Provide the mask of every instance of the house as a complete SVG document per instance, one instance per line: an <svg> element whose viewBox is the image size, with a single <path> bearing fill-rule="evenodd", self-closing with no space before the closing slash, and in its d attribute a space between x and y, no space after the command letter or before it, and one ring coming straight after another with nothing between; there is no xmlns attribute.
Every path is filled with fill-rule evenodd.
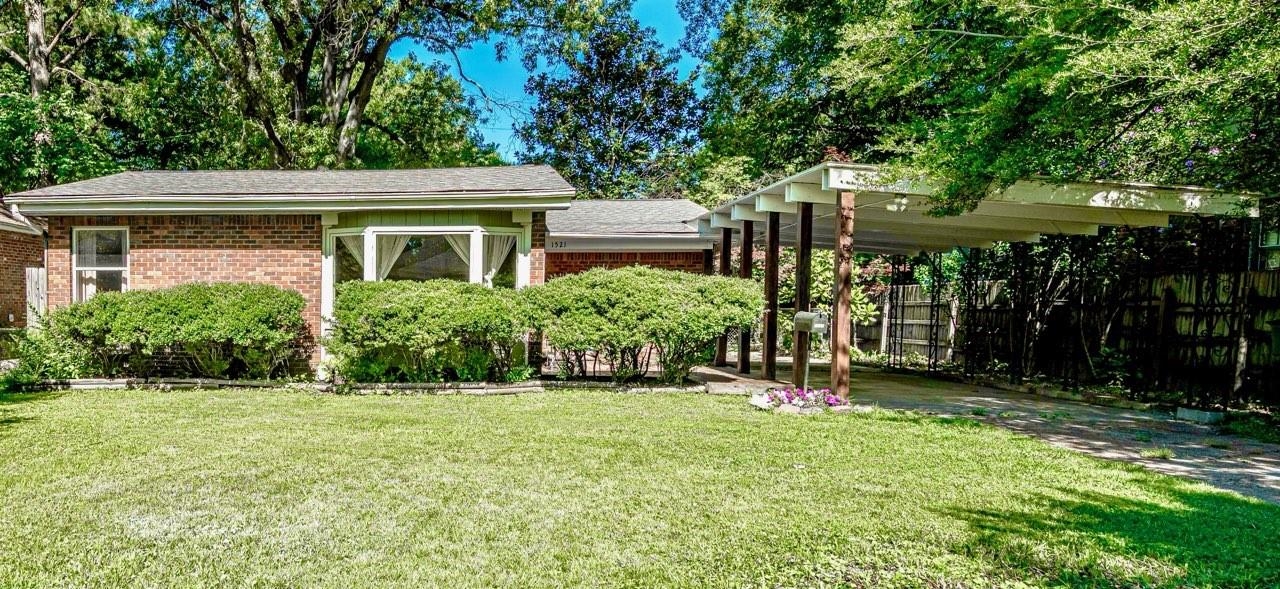
<svg viewBox="0 0 1280 589"><path fill-rule="evenodd" d="M644 199L640 200L612 200L574 201L568 209L547 211L546 277L551 278L599 267L612 268L635 265L710 274L714 240L700 234L696 223L688 222L707 213L706 209L691 201L683 199Z"/></svg>
<svg viewBox="0 0 1280 589"><path fill-rule="evenodd" d="M679 200L597 202L573 201L574 189L549 166L512 166L413 170L295 171L135 171L14 194L6 199L22 214L47 221L47 302L51 309L87 299L98 292L158 288L194 281L237 281L267 283L299 291L307 301L305 317L318 338L324 316L331 314L336 284L351 280L450 278L478 283L518 287L541 283L548 277L599 266L642 264L702 271L713 244L684 222L707 212L695 204Z"/></svg>
<svg viewBox="0 0 1280 589"><path fill-rule="evenodd" d="M0 327L26 327L29 307L33 306L42 307L41 281L45 246L42 226L0 205Z"/></svg>

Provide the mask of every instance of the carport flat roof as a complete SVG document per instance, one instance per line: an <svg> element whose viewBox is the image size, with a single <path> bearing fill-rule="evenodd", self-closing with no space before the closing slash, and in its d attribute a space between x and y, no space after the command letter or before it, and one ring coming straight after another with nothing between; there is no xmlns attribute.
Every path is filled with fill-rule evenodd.
<svg viewBox="0 0 1280 589"><path fill-rule="evenodd" d="M763 237L769 213L778 212L782 235L794 235L799 203L813 203L814 247L835 247L837 192L844 191L855 193L854 249L864 253L913 254L925 251L944 251L956 247L989 247L998 241L1035 242L1044 234L1095 235L1103 225L1140 227L1166 226L1173 215L1220 215L1259 216L1257 195L1202 188L1098 181L1064 183L1038 179L1021 180L1002 190L994 190L972 212L950 217L930 217L928 199L935 189L923 181L889 181L876 165L831 162L817 165L724 204L698 217L700 232L715 237L723 227L741 231L744 221L753 221L752 233Z"/></svg>

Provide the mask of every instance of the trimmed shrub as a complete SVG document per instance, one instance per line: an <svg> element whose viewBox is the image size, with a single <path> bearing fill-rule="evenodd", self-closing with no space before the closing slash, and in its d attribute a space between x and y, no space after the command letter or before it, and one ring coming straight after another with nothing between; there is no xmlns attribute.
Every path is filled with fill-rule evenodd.
<svg viewBox="0 0 1280 589"><path fill-rule="evenodd" d="M268 285L231 283L193 283L160 290L138 290L121 293L101 293L86 301L55 310L44 319L40 338L67 349L84 362L74 371L83 377L147 376L180 372L204 378L267 378L288 371L290 360L306 352L307 327L301 314L306 304L300 293ZM161 367L157 360L172 360ZM51 373L47 378L62 377Z"/></svg>
<svg viewBox="0 0 1280 589"><path fill-rule="evenodd" d="M346 381L361 382L509 381L525 373L516 366L514 351L527 331L527 314L517 291L449 280L422 281L347 282L339 285L335 302L333 331L326 344L335 359L334 372Z"/></svg>
<svg viewBox="0 0 1280 589"><path fill-rule="evenodd" d="M594 354L610 364L615 381L627 381L642 377L649 367L649 349L656 351L664 382L678 382L686 378L693 367L711 359L715 339L728 329L750 327L763 311L763 297L758 285L748 280L642 267L607 270L597 269L556 279L521 291L529 302L535 328L541 329L561 362L564 377L587 376L587 360Z"/></svg>
<svg viewBox="0 0 1280 589"><path fill-rule="evenodd" d="M50 336L47 331L35 329L27 329L15 336L15 352L16 366L0 375L0 391L13 391L37 385L46 380L78 378L92 373L93 361L84 348Z"/></svg>

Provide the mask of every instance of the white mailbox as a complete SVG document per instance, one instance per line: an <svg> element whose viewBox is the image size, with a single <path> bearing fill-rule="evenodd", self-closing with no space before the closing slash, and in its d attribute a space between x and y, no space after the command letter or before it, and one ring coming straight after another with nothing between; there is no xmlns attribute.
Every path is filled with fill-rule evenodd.
<svg viewBox="0 0 1280 589"><path fill-rule="evenodd" d="M822 312L816 312L800 311L795 313L794 318L794 326L797 331L813 333L814 334L827 334L829 327L829 322L827 314Z"/></svg>

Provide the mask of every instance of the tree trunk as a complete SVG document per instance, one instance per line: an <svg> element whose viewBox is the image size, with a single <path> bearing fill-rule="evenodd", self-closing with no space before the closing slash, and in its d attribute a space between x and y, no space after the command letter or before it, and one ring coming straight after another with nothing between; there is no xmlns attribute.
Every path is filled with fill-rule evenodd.
<svg viewBox="0 0 1280 589"><path fill-rule="evenodd" d="M356 143L366 107L370 99L374 83L384 67L388 51L394 39L390 34L378 39L374 46L365 56L360 77L352 91L344 120L339 134L337 146L337 160L340 165L344 164L354 156Z"/></svg>
<svg viewBox="0 0 1280 589"><path fill-rule="evenodd" d="M46 41L45 22L45 8L41 0L25 0L25 12L27 24L27 42L28 46L27 67L30 80L30 86L31 96L38 99L50 86L50 66L49 59L50 49Z"/></svg>

